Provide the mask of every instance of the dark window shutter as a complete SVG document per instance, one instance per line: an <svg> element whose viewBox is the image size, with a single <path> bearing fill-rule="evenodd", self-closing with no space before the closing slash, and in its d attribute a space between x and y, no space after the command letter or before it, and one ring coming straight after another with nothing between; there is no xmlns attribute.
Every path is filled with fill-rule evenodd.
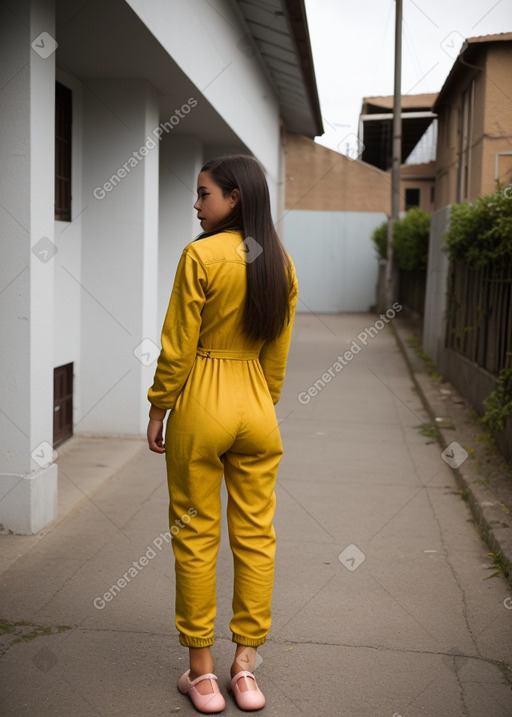
<svg viewBox="0 0 512 717"><path fill-rule="evenodd" d="M68 88L57 82L56 87L55 130L55 219L62 221L71 221L71 151L72 115L72 93Z"/></svg>

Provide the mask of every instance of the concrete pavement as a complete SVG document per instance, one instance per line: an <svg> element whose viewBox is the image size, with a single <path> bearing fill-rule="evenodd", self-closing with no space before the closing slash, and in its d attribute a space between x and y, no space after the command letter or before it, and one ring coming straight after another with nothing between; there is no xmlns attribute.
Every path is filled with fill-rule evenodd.
<svg viewBox="0 0 512 717"><path fill-rule="evenodd" d="M512 599L509 584L501 577L489 579L491 562L460 493L451 467L441 458L441 448L417 428L429 421L391 331L372 314L302 316L297 317L285 388L277 408L285 449L278 480L276 523L278 545L272 631L255 674L268 699L264 714L288 717L299 715L413 717L417 715L499 717L512 714ZM0 536L0 551L6 560L0 582L1 617L6 621L0 670L2 715L137 715L196 714L188 700L177 692L176 681L186 668L187 651L178 644L173 621L174 575L168 535L166 486L163 459L147 451L144 441L113 439L114 453L108 453L109 442L80 439L59 457L63 480L70 480L82 497L75 509L40 536ZM232 569L225 524L218 566L218 607L215 648L216 670L224 693L233 648L229 633ZM114 464L117 456L119 467L104 484L82 485L88 475ZM225 715L241 714L228 696Z"/></svg>

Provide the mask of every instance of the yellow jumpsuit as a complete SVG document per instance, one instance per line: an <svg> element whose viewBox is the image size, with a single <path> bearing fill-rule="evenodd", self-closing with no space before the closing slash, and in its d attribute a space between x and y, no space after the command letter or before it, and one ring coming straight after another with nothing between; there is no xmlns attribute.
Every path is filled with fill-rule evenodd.
<svg viewBox="0 0 512 717"><path fill-rule="evenodd" d="M230 625L234 643L255 647L265 642L271 623L271 602L274 572L275 536L272 522L275 508L275 483L282 446L274 405L278 401L284 376L298 292L295 270L290 260L290 323L277 339L266 343L248 338L242 331L242 319L246 288L246 268L241 233L227 231L193 242L185 247L179 263L162 333L162 349L148 397L153 406L172 410L168 419L165 440L167 473L170 499L169 515L176 572L176 622L181 644L188 647L204 647L213 644L216 609L216 561L220 538L221 514L221 482L224 474L228 496L227 516L230 542L234 560L233 616Z"/></svg>

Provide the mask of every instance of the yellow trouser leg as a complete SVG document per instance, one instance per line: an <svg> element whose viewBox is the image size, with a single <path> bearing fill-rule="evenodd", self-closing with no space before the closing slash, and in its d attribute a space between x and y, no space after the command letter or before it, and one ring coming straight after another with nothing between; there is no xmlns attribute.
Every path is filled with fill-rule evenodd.
<svg viewBox="0 0 512 717"><path fill-rule="evenodd" d="M167 467L170 501L169 516L173 550L175 558L176 588L176 626L180 634L180 644L189 647L206 647L214 644L214 623L216 612L216 560L220 542L221 508L220 492L223 469L222 463L216 454L208 456L201 451L194 451L190 437L182 436L183 446L178 435L171 438L168 432L169 441Z"/></svg>
<svg viewBox="0 0 512 717"><path fill-rule="evenodd" d="M230 543L234 559L233 617L230 624L234 643L255 647L264 643L271 624L271 606L274 572L275 546L275 534L272 522L275 509L275 495L274 490L278 466L282 453L280 438L277 434L268 447L268 452L264 454L248 455L230 451L224 455L224 469L226 485L228 492L228 507L227 512Z"/></svg>

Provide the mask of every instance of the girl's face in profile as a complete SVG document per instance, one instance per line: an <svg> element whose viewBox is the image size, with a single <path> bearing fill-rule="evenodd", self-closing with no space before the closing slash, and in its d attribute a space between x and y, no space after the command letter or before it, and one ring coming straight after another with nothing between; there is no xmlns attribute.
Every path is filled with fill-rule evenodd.
<svg viewBox="0 0 512 717"><path fill-rule="evenodd" d="M213 180L208 172L201 172L198 177L197 188L198 198L194 205L197 212L197 216L204 232L211 232L231 214L239 199L239 192L236 188L228 195L224 196L221 188Z"/></svg>

